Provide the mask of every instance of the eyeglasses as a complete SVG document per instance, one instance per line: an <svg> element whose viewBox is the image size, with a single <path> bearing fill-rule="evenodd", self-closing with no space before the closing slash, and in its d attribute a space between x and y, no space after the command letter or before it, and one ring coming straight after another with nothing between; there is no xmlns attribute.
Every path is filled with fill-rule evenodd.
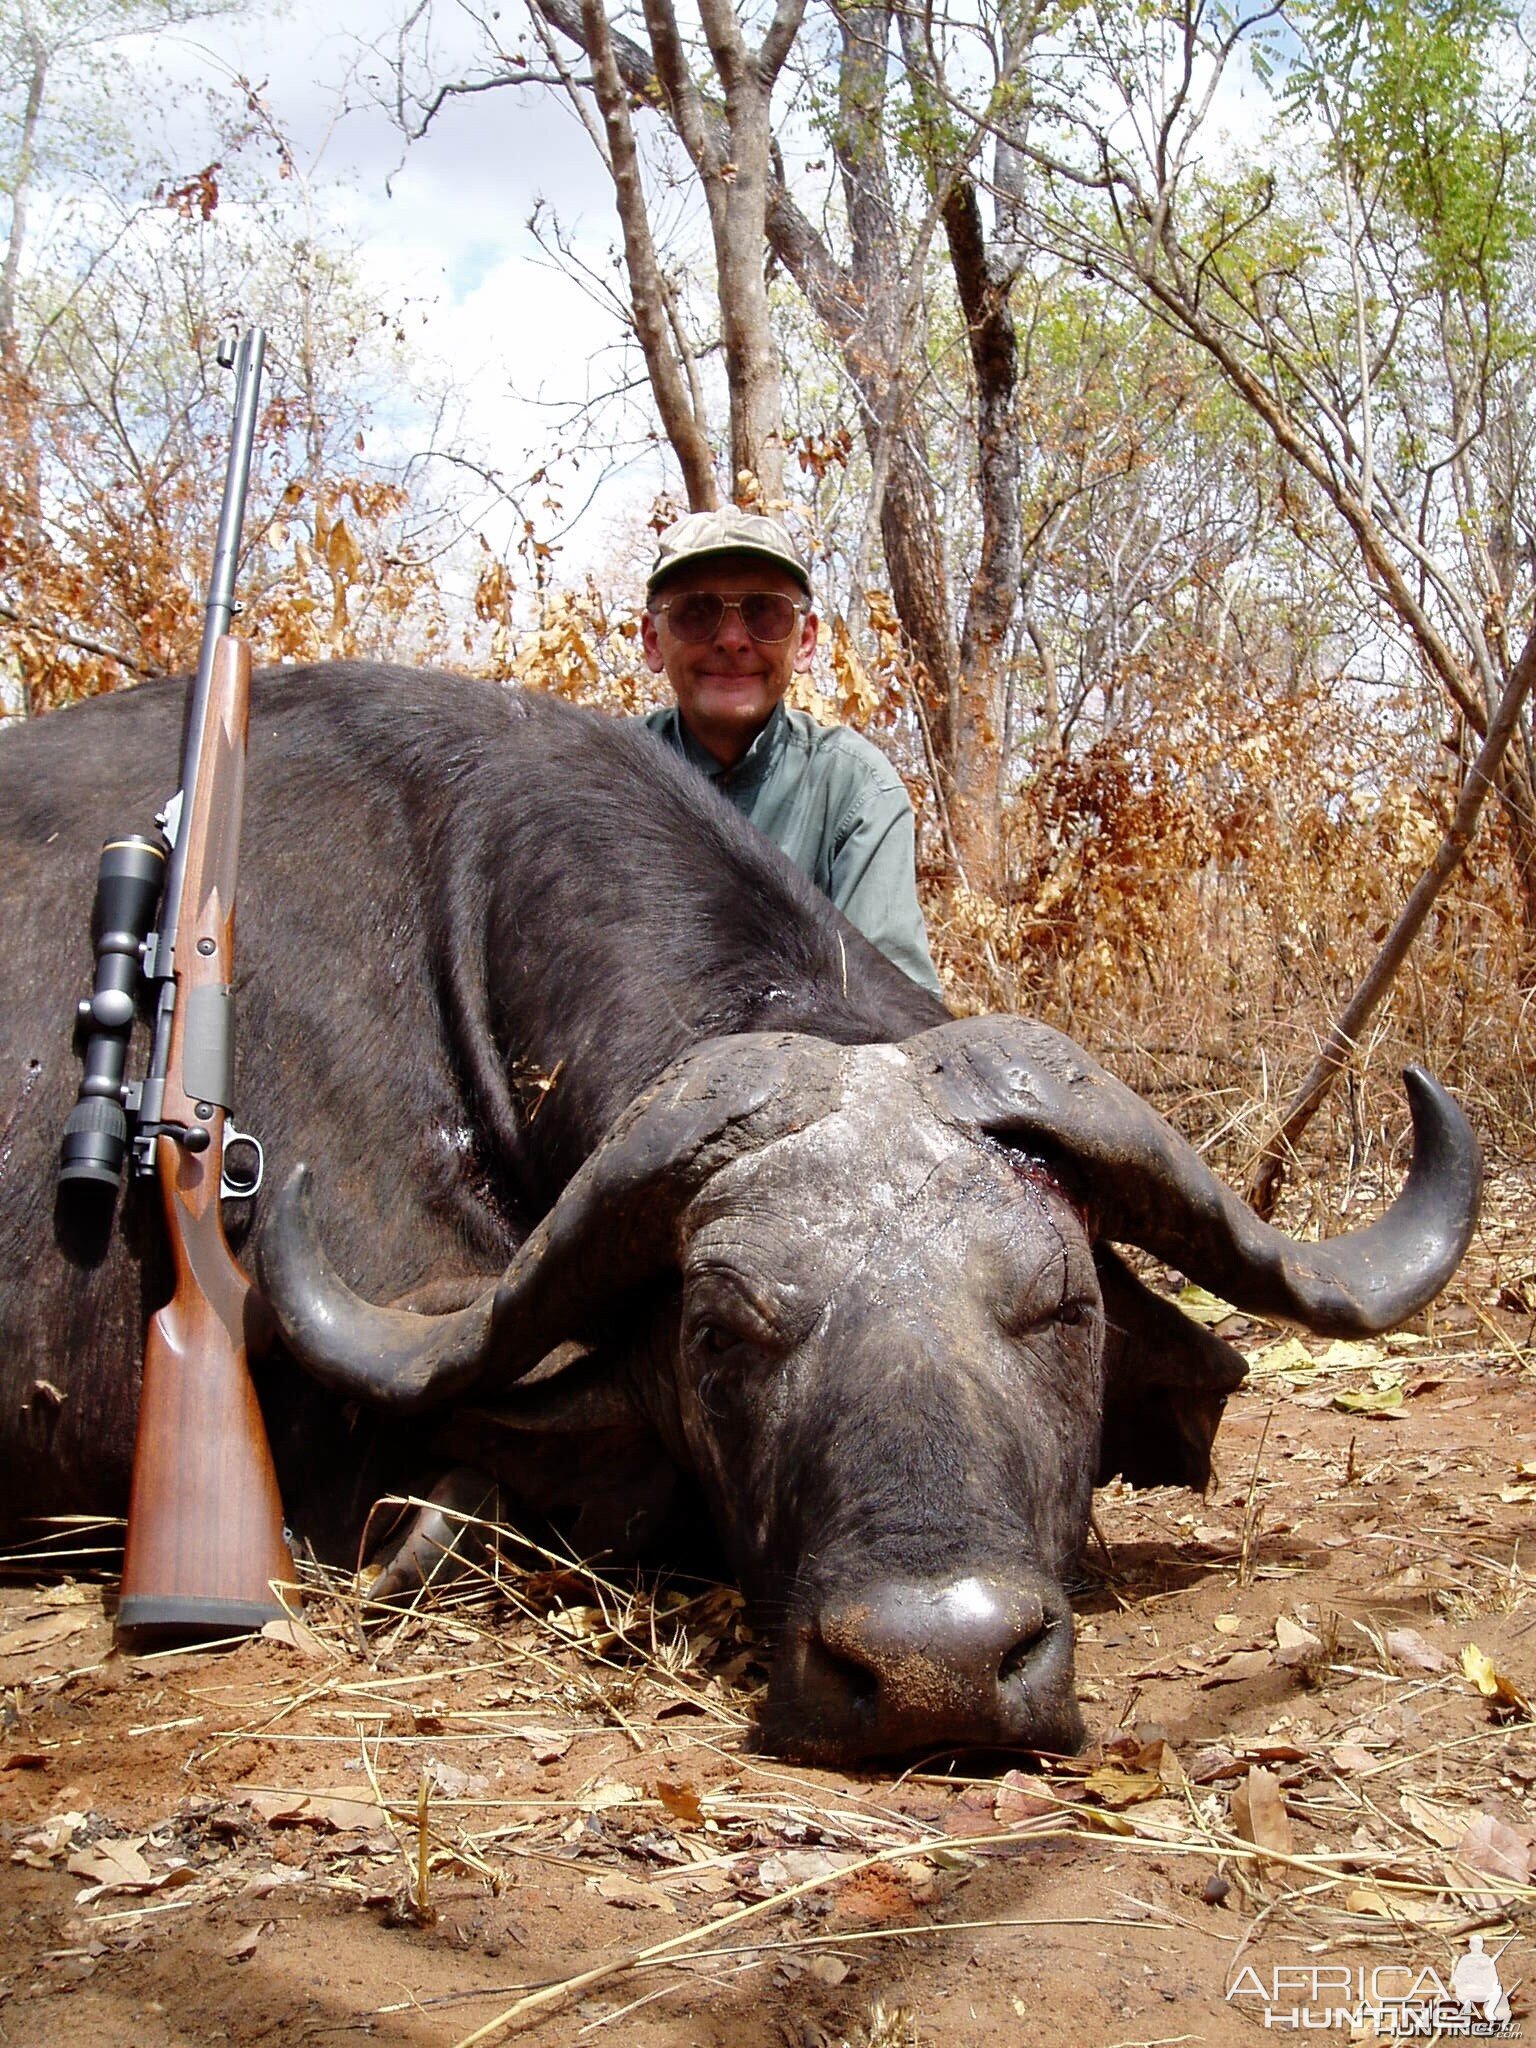
<svg viewBox="0 0 1536 2048"><path fill-rule="evenodd" d="M702 645L716 637L728 610L736 612L749 636L762 643L782 642L792 634L798 618L809 608L783 594L770 592L748 592L729 599L712 592L694 592L650 606L653 613L664 614L673 633L683 644Z"/></svg>

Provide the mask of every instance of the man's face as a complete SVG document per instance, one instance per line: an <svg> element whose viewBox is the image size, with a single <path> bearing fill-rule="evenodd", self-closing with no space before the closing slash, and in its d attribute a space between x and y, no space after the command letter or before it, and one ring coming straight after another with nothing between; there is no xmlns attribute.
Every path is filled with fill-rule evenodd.
<svg viewBox="0 0 1536 2048"><path fill-rule="evenodd" d="M666 607L693 594L711 593L730 601L755 592L773 592L806 606L806 592L789 572L757 557L728 555L682 566L662 583L640 621L647 665L671 681L683 721L698 743L726 767L741 759L787 690L795 673L810 669L817 638L817 618L808 610L798 613L789 634L780 641L757 640L744 624L740 611L728 604L714 633L701 644L689 644L674 630Z"/></svg>

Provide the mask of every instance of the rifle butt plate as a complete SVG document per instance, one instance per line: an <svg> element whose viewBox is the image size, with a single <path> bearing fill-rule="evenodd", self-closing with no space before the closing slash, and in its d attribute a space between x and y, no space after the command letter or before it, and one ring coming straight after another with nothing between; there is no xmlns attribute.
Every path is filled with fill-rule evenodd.
<svg viewBox="0 0 1536 2048"><path fill-rule="evenodd" d="M265 1601L127 1594L120 1599L116 1622L118 1646L133 1653L201 1645L258 1633L270 1621L283 1618L286 1610L275 1600Z"/></svg>

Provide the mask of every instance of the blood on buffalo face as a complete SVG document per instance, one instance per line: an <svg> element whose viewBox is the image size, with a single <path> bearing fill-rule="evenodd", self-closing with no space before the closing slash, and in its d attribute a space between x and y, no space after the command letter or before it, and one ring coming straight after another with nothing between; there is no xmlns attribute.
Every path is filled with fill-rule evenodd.
<svg viewBox="0 0 1536 2048"><path fill-rule="evenodd" d="M1082 1554L1098 1446L1103 1320L1089 1239L1064 1194L1020 1157L939 1119L878 1055L849 1074L841 1108L714 1174L684 1216L683 1313L676 1367L676 1422L747 1594L776 1639L761 1734L775 1750L841 1759L971 1743L1073 1749L1083 1737L1073 1684L1072 1617L1062 1584Z"/></svg>

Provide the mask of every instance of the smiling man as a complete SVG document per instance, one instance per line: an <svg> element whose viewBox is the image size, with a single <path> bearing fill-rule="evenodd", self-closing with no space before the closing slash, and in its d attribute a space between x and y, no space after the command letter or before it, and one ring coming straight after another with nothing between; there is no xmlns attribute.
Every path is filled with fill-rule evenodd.
<svg viewBox="0 0 1536 2048"><path fill-rule="evenodd" d="M902 779L876 747L847 728L824 725L782 702L795 674L810 670L819 633L808 573L783 525L764 515L730 508L689 515L662 533L640 625L647 664L670 680L677 704L648 714L645 725L702 773L728 801L781 849L882 952L920 984L939 993L915 887L915 819Z"/></svg>

